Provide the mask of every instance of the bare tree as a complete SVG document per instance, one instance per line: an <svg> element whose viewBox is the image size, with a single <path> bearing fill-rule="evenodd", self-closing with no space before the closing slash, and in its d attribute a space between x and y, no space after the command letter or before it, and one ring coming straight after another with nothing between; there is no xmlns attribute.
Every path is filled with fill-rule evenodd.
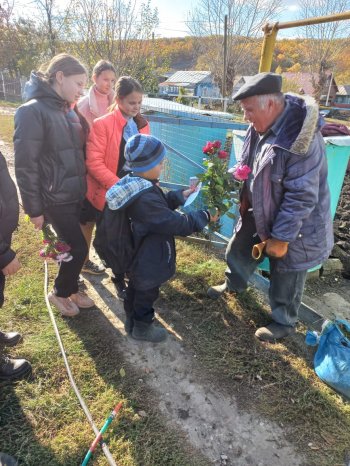
<svg viewBox="0 0 350 466"><path fill-rule="evenodd" d="M43 38L36 25L32 20L17 17L15 9L18 5L13 1L5 1L1 3L0 14L0 69L5 70L11 78L20 75L28 75L31 70L35 68L39 59L42 55L42 48Z"/></svg>
<svg viewBox="0 0 350 466"><path fill-rule="evenodd" d="M70 10L71 2L66 5L64 9L61 8L59 0L32 0L31 5L39 15L34 15L45 40L48 53L51 57L57 54L60 49L62 31L66 22Z"/></svg>
<svg viewBox="0 0 350 466"><path fill-rule="evenodd" d="M14 0L10 1L2 1L0 5L0 25L2 26L9 27L11 18L13 14L14 4Z"/></svg>
<svg viewBox="0 0 350 466"><path fill-rule="evenodd" d="M78 52L90 69L98 59L107 59L116 65L119 74L123 73L133 73L145 60L151 56L152 42L152 33L158 22L158 9L152 9L149 0L137 7L137 0L73 0L72 7L73 14L67 24L66 35L71 38L71 46L78 48Z"/></svg>
<svg viewBox="0 0 350 466"><path fill-rule="evenodd" d="M199 45L201 52L208 56L208 65L213 73L216 81L222 88L223 72L223 52L224 16L228 15L227 42L227 67L225 87L228 93L232 90L234 78L237 72L242 72L246 66L250 63L251 57L249 50L251 43L261 32L262 26L269 20L271 21L280 9L281 0L199 0L198 5L189 13L188 28L193 35L200 38Z"/></svg>
<svg viewBox="0 0 350 466"><path fill-rule="evenodd" d="M349 39L350 31L350 20L343 21L324 23L307 26L302 29L307 42L305 62L307 62L309 67L309 71L313 73L317 73L317 77L313 79L313 84L315 91L315 97L319 100L323 89L327 81L327 71L336 69L337 58L344 49L345 40L338 40L344 38ZM299 4L300 8L299 13L300 18L307 18L316 17L345 12L350 10L350 0L299 0Z"/></svg>

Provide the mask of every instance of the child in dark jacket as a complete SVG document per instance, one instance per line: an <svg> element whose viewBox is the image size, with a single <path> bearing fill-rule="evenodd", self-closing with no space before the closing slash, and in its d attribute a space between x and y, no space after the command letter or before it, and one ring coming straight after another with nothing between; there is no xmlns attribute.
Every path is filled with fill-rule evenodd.
<svg viewBox="0 0 350 466"><path fill-rule="evenodd" d="M137 134L128 140L125 147L125 158L133 172L123 178L107 191L106 198L108 206L111 210L126 209L131 222L132 233L136 251L129 274L129 285L127 289L127 296L123 303L126 316L125 329L134 339L155 342L163 341L167 336L166 329L154 326L154 303L158 297L160 285L170 279L175 272L176 260L174 235L187 236L195 232L199 232L211 221L217 221L218 215L211 216L209 212L202 210L195 211L188 214L182 214L174 209L183 204L193 189L181 190L164 193L159 186L159 179L163 166L166 150L161 141L151 135Z"/></svg>

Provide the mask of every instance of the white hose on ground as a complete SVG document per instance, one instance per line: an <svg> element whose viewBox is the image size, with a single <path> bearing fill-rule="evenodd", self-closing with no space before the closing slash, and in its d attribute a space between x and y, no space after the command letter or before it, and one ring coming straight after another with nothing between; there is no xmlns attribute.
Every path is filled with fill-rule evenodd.
<svg viewBox="0 0 350 466"><path fill-rule="evenodd" d="M55 319L48 297L48 265L46 260L45 263L45 275L44 292L45 300L49 313L50 317L62 355L66 368L67 372L71 385L88 420L96 436L99 434L99 430L95 424L89 411L81 395L72 375L67 358L63 344L59 333ZM109 450L107 445L102 440L101 447L110 466L117 466Z"/></svg>

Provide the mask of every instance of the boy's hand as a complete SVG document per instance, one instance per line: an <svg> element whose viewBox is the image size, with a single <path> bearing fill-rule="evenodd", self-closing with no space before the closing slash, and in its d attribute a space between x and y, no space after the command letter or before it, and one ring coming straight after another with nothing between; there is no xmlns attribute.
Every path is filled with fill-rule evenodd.
<svg viewBox="0 0 350 466"><path fill-rule="evenodd" d="M197 186L193 186L183 191L183 196L186 201L187 199L191 193L196 192L198 188Z"/></svg>
<svg viewBox="0 0 350 466"><path fill-rule="evenodd" d="M21 265L16 256L9 264L2 269L3 274L6 276L12 275L16 273L21 267Z"/></svg>
<svg viewBox="0 0 350 466"><path fill-rule="evenodd" d="M210 220L210 222L217 222L220 216L220 213L218 209L216 207L215 209L211 209L207 212L209 212Z"/></svg>
<svg viewBox="0 0 350 466"><path fill-rule="evenodd" d="M36 230L41 230L44 224L44 217L42 214L41 216L35 217L31 217L30 219L31 223L33 223Z"/></svg>

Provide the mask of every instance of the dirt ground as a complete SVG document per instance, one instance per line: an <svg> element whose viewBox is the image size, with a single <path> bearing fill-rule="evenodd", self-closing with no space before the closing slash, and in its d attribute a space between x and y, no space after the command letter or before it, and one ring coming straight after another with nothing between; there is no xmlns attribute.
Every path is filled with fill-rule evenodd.
<svg viewBox="0 0 350 466"><path fill-rule="evenodd" d="M191 443L206 455L212 465L292 466L305 464L305 460L288 440L287 434L281 426L251 412L243 412L237 408L237 400L222 393L219 387L199 381L196 376L196 355L186 353L182 343L182 338L162 320L162 314L167 310L158 308L159 319L168 329L171 335L167 342L155 345L135 341L125 336L123 325L123 312L122 303L116 300L113 287L109 277L86 277L90 295L119 334L118 347L122 349L128 359L140 373L139 384L146 384L152 392L157 394L159 410L166 415L170 423L180 427L187 435ZM337 309L340 313L345 308L349 309L350 295L349 282L338 273L307 283L305 302L311 305L320 313L326 314ZM8 160L10 170L13 175L13 154L10 146L0 141L0 149Z"/></svg>

